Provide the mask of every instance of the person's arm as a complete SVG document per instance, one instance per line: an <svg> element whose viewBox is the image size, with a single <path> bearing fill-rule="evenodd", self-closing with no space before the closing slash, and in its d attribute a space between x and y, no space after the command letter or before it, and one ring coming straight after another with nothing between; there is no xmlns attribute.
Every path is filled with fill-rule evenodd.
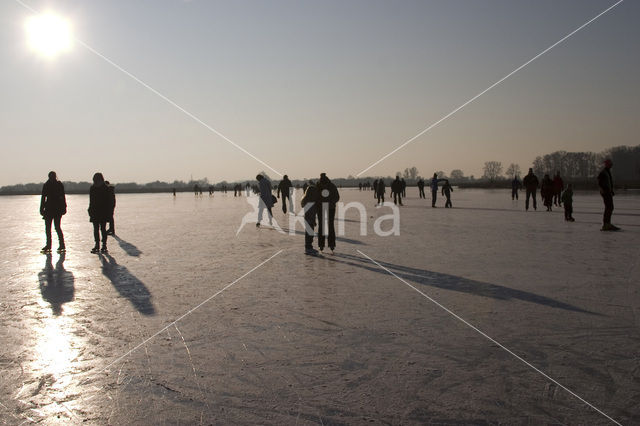
<svg viewBox="0 0 640 426"><path fill-rule="evenodd" d="M277 190L277 198L280 198L280 195L282 182L278 185ZM282 192L284 195L284 190Z"/></svg>
<svg viewBox="0 0 640 426"><path fill-rule="evenodd" d="M40 208L39 210L41 215L44 216L45 210L45 203L47 195L46 194L46 185L43 185L41 197Z"/></svg>

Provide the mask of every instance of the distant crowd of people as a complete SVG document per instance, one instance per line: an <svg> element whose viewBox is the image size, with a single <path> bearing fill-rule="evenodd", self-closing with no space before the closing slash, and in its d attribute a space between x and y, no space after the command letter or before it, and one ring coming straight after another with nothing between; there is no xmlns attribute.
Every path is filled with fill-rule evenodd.
<svg viewBox="0 0 640 426"><path fill-rule="evenodd" d="M317 255L318 251L313 247L314 231L317 224L318 248L322 252L326 244L332 252L336 249L335 221L336 205L340 199L338 187L322 172L317 182L310 181L303 184L303 196L301 202L305 219L305 253ZM573 188L571 183L566 186L558 171L552 180L548 174L544 175L541 183L531 167L521 182L518 175L514 176L511 185L511 200L518 200L520 191L523 187L526 193L525 210L529 210L531 199L533 208L537 210L537 192L539 188L543 203L548 211L552 211L552 206L564 207L564 219L573 223ZM107 235L115 235L114 213L116 205L115 187L103 178L102 173L96 172L89 193L88 217L92 224L95 244L91 253L107 252ZM55 229L58 239L58 252L64 252L66 248L61 223L61 217L67 213L67 207L64 186L57 178L56 172L51 171L42 189L40 211L45 223L46 243L41 252L50 254L52 247L52 224ZM276 197L268 177L258 174L255 185L246 184L244 188L249 196L249 190L259 194L258 216L256 227L260 227L266 210L270 226L273 216L272 207L281 198L283 213L295 214L292 197L293 185L286 174L278 184ZM621 229L610 222L614 208L614 186L611 171L613 164L610 159L606 159L597 179L604 206L602 231L615 231ZM446 198L445 208L452 208L451 195L453 188L447 179L439 178L435 172L430 181L432 208L436 207L438 192ZM371 186L368 182L359 184L359 190L373 190L377 206L384 205L386 186L384 179L376 179ZM395 205L403 206L407 185L404 179L398 176L389 184ZM425 181L420 177L417 183L419 199L425 199ZM235 196L240 196L243 189L241 184L233 186ZM201 193L199 186L195 184L194 191L198 197Z"/></svg>

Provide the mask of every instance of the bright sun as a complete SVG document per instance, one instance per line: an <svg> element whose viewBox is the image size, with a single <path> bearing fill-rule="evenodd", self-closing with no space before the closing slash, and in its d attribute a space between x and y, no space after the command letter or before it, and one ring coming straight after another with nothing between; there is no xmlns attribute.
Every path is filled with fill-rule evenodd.
<svg viewBox="0 0 640 426"><path fill-rule="evenodd" d="M46 13L28 18L25 25L28 39L28 44L31 49L43 56L47 58L52 58L62 53L70 50L72 42L71 29L69 21L59 16L52 13Z"/></svg>

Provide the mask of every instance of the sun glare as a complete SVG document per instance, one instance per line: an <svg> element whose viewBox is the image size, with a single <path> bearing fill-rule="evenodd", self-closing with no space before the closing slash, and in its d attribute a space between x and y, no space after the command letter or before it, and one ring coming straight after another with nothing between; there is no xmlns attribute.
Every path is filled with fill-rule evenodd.
<svg viewBox="0 0 640 426"><path fill-rule="evenodd" d="M25 26L27 34L29 47L34 51L47 58L52 58L70 50L72 38L71 33L71 27L69 21L59 16L52 13L45 13L40 15L28 18Z"/></svg>

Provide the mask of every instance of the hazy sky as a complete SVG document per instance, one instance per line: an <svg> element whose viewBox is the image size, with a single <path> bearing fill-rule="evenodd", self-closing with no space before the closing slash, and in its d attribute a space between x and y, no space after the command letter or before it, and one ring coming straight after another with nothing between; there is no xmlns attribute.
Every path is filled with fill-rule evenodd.
<svg viewBox="0 0 640 426"><path fill-rule="evenodd" d="M613 4L615 0L320 1L45 1L23 0L34 9L54 11L70 19L75 36L281 172L295 178L316 176L323 171L332 176L352 176ZM209 177L210 181L245 179L267 169L81 45L74 44L71 51L47 61L27 49L24 23L33 14L14 0L0 1L0 125L2 145L0 185L43 181L51 168L64 180L89 180L96 170L114 182L167 180ZM415 165L423 175L459 168L478 177L485 161L516 162L525 170L536 156L562 149L599 151L613 145L639 145L640 77L640 1L626 1L367 173L386 176Z"/></svg>

